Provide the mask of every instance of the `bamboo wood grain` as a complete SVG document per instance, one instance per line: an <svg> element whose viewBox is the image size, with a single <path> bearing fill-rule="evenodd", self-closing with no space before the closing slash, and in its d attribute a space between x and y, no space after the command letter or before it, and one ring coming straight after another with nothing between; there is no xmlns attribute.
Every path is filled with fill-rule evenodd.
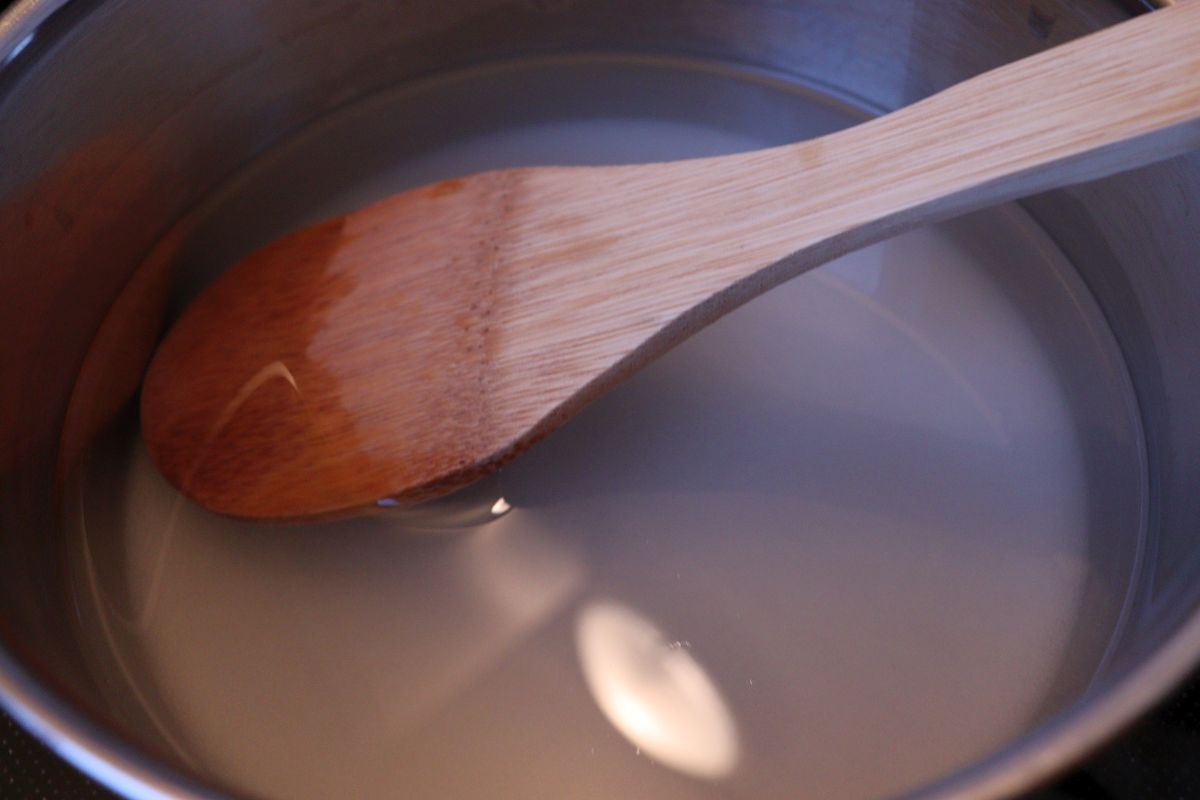
<svg viewBox="0 0 1200 800"><path fill-rule="evenodd" d="M159 348L141 395L143 434L162 472L185 493L218 512L245 518L310 518L350 513L386 496L416 502L464 484L518 454L617 382L704 325L769 288L838 255L921 224L1041 191L1112 174L1200 147L1200 4L1183 4L1138 18L978 77L887 116L814 140L745 154L640 166L517 169L479 174L403 193L341 217L295 232L253 254L220 277L186 312Z"/></svg>

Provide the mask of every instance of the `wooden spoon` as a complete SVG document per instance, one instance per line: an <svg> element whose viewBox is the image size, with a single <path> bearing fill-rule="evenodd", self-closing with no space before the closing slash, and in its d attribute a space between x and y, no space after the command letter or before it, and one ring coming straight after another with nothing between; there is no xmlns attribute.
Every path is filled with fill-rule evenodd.
<svg viewBox="0 0 1200 800"><path fill-rule="evenodd" d="M842 254L909 228L1014 198L1115 173L1200 147L1200 4L1184 2L977 77L887 116L818 139L756 152L652 165L587 168L525 168L482 173L398 194L360 210L292 233L249 256L217 279L183 315L158 350L145 381L141 405L144 437L159 468L179 489L213 510L245 519L314 518L356 512L386 497L414 503L462 486L516 456L615 384L704 325L780 282Z"/></svg>

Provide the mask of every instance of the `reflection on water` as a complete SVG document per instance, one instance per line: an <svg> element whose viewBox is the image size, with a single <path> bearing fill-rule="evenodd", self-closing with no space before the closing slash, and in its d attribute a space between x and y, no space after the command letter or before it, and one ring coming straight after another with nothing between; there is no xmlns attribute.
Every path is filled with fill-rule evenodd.
<svg viewBox="0 0 1200 800"><path fill-rule="evenodd" d="M440 497L415 504L392 497L381 498L375 502L376 509L383 512L388 520L406 528L429 530L445 530L451 532L485 524L503 517L512 509L513 505L505 495L501 471L489 474L473 483Z"/></svg>
<svg viewBox="0 0 1200 800"><path fill-rule="evenodd" d="M631 609L615 602L592 602L581 610L576 623L576 641L581 666L593 698L610 723L643 752L667 766L699 778L717 779L731 774L739 761L739 741L733 717L715 684L690 652L690 643L668 640L653 624Z"/></svg>

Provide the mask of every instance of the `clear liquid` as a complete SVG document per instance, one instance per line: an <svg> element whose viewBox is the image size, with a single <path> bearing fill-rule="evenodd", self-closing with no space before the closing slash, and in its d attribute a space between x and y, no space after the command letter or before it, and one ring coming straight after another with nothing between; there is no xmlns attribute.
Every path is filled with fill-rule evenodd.
<svg viewBox="0 0 1200 800"><path fill-rule="evenodd" d="M1144 475L1132 390L1100 313L1054 244L1014 205L911 233L851 255L771 291L702 332L607 396L511 466L502 478L512 512L487 525L454 533L422 534L387 516L326 525L271 527L222 520L182 500L155 472L133 427L113 430L96 443L69 513L78 544L73 567L86 644L117 708L203 774L257 796L295 798L872 797L904 790L966 765L1020 735L1086 690L1118 625L1140 545ZM821 134L855 122L850 107L770 77L686 62L598 58L536 61L458 74L396 91L335 114L258 160L207 204L181 260L177 307L231 260L285 231L400 189L491 167L645 161L733 152Z"/></svg>

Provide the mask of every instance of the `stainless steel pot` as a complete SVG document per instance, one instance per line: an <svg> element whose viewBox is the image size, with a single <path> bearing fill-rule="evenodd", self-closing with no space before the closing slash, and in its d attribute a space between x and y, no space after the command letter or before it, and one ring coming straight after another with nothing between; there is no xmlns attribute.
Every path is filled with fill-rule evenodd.
<svg viewBox="0 0 1200 800"><path fill-rule="evenodd" d="M80 648L64 568L54 467L67 400L89 340L137 262L174 221L262 148L343 104L419 75L520 54L586 50L679 54L746 63L833 87L882 110L902 106L975 74L1123 19L1128 7L1109 0L1036 0L1032 3L976 3L965 0L661 0L454 0L450 2L303 2L260 0L214 5L171 0L25 0L0 19L0 507L0 701L23 723L81 769L131 798L224 796L153 745L153 736L111 716ZM993 756L916 793L921 798L987 798L1013 795L1051 777L1121 730L1200 662L1200 540L1193 535L1200 516L1200 416L1200 254L1200 153L1125 175L1025 200L1024 205L1072 260L1101 306L1127 360L1143 416L1150 483L1149 549L1140 566L1139 592L1120 637L1088 690Z"/></svg>

